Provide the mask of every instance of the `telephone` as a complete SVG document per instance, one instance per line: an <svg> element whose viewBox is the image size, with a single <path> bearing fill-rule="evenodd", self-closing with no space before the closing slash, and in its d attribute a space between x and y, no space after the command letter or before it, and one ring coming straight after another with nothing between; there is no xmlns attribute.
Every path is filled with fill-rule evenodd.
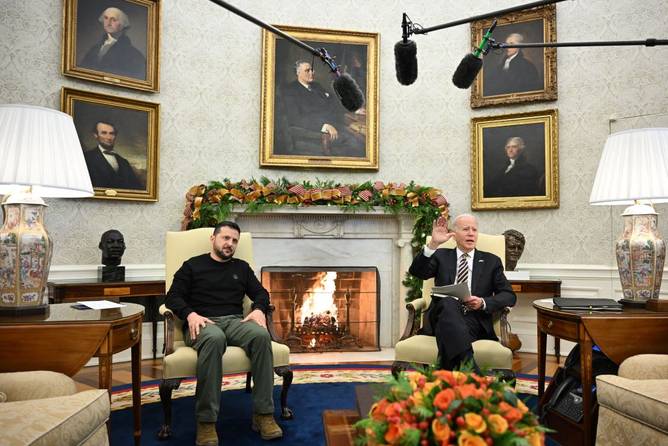
<svg viewBox="0 0 668 446"><path fill-rule="evenodd" d="M583 417L583 405L582 388L579 381L574 376L567 376L558 386L555 390L549 401L543 407L543 417L549 408L576 422L580 422Z"/></svg>

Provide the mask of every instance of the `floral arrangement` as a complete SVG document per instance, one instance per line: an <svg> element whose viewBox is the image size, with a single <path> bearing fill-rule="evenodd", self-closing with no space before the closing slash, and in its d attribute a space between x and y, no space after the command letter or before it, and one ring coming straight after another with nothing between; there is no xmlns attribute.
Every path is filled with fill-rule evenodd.
<svg viewBox="0 0 668 446"><path fill-rule="evenodd" d="M257 212L270 207L285 206L303 207L317 205L335 205L348 212L354 212L358 210L370 210L375 207L381 207L387 212L407 212L416 216L413 230L412 247L418 251L425 243L427 234L430 234L433 221L441 215L448 219L449 204L445 196L436 188L411 183L385 183L381 181L368 181L361 184L343 184L332 181L296 182L281 178L274 181L262 176L258 181L253 179L237 181L226 179L193 186L186 192L186 202L182 224L182 230L213 226L227 218L235 205L246 205L245 212ZM407 274L403 283L409 290L406 300L410 301L421 296L422 281Z"/></svg>
<svg viewBox="0 0 668 446"><path fill-rule="evenodd" d="M550 431L539 424L536 417L518 397L510 385L493 377L482 377L467 371L451 371L428 368L420 371L402 372L398 378L392 379L388 393L373 405L367 418L360 420L356 425L361 433L357 441L358 445L445 446L449 445L484 446L492 445L513 446L536 446L545 444L545 432Z"/></svg>

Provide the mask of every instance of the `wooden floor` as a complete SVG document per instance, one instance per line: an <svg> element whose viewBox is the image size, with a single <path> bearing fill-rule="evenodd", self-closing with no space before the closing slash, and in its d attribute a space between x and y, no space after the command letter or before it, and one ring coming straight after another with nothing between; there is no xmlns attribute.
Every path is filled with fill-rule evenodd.
<svg viewBox="0 0 668 446"><path fill-rule="evenodd" d="M538 368L537 355L532 353L514 353L513 370L517 373L538 375ZM96 388L98 385L98 366L91 366L83 369L72 378L80 384L80 389L91 388ZM156 380L161 378L161 359L147 359L142 361L141 380L146 381ZM112 386L117 386L131 383L131 366L130 362L114 364L112 374ZM558 366L555 356L548 355L546 363L546 374L552 377ZM379 361L369 364L391 365L391 362L380 362ZM561 363L565 360L562 356Z"/></svg>

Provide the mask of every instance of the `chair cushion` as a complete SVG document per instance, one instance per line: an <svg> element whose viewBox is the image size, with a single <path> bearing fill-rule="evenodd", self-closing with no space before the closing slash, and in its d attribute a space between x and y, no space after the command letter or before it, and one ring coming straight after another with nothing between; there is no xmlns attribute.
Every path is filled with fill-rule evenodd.
<svg viewBox="0 0 668 446"><path fill-rule="evenodd" d="M395 346L395 360L400 361L422 364L433 364L437 362L438 350L435 336L416 335L398 342ZM473 343L474 357L479 367L487 368L512 369L512 351L496 341L486 340L478 340Z"/></svg>
<svg viewBox="0 0 668 446"><path fill-rule="evenodd" d="M175 350L174 353L164 357L163 368L163 379L186 377L196 375L197 353L195 349L187 346L182 342L174 343ZM246 372L250 371L250 361L241 347L228 346L222 360L224 374L230 374ZM289 355L290 351L288 346L278 343L272 341L273 361L274 367L289 365Z"/></svg>
<svg viewBox="0 0 668 446"><path fill-rule="evenodd" d="M76 393L76 383L69 377L61 373L50 371L25 371L21 372L16 372L0 373L0 391L6 395L6 399L10 402L62 396L70 395Z"/></svg>
<svg viewBox="0 0 668 446"><path fill-rule="evenodd" d="M109 395L106 390L90 390L67 396L10 402L0 404L0 419L2 423L2 431L0 435L3 446L26 445L41 446L82 444L92 437L96 435L101 426L105 426L103 433L107 434L105 425L110 413L110 404Z"/></svg>
<svg viewBox="0 0 668 446"><path fill-rule="evenodd" d="M599 375L596 379L598 388L597 393L598 404L611 410L668 434L668 381L660 379L633 380L614 375Z"/></svg>

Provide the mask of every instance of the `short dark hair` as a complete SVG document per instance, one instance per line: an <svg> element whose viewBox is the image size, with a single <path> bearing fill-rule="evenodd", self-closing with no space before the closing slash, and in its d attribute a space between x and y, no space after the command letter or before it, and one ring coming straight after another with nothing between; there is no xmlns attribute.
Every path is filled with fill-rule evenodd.
<svg viewBox="0 0 668 446"><path fill-rule="evenodd" d="M241 230L239 226L236 222L230 221L223 221L215 225L213 232L213 236L217 235L220 231L222 227L227 227L231 228L235 230L240 234Z"/></svg>
<svg viewBox="0 0 668 446"><path fill-rule="evenodd" d="M116 126L113 122L106 120L97 120L94 124L93 128L93 132L97 135L98 131L97 127L99 123L102 123L111 126L114 130L115 133L118 134L118 131Z"/></svg>

